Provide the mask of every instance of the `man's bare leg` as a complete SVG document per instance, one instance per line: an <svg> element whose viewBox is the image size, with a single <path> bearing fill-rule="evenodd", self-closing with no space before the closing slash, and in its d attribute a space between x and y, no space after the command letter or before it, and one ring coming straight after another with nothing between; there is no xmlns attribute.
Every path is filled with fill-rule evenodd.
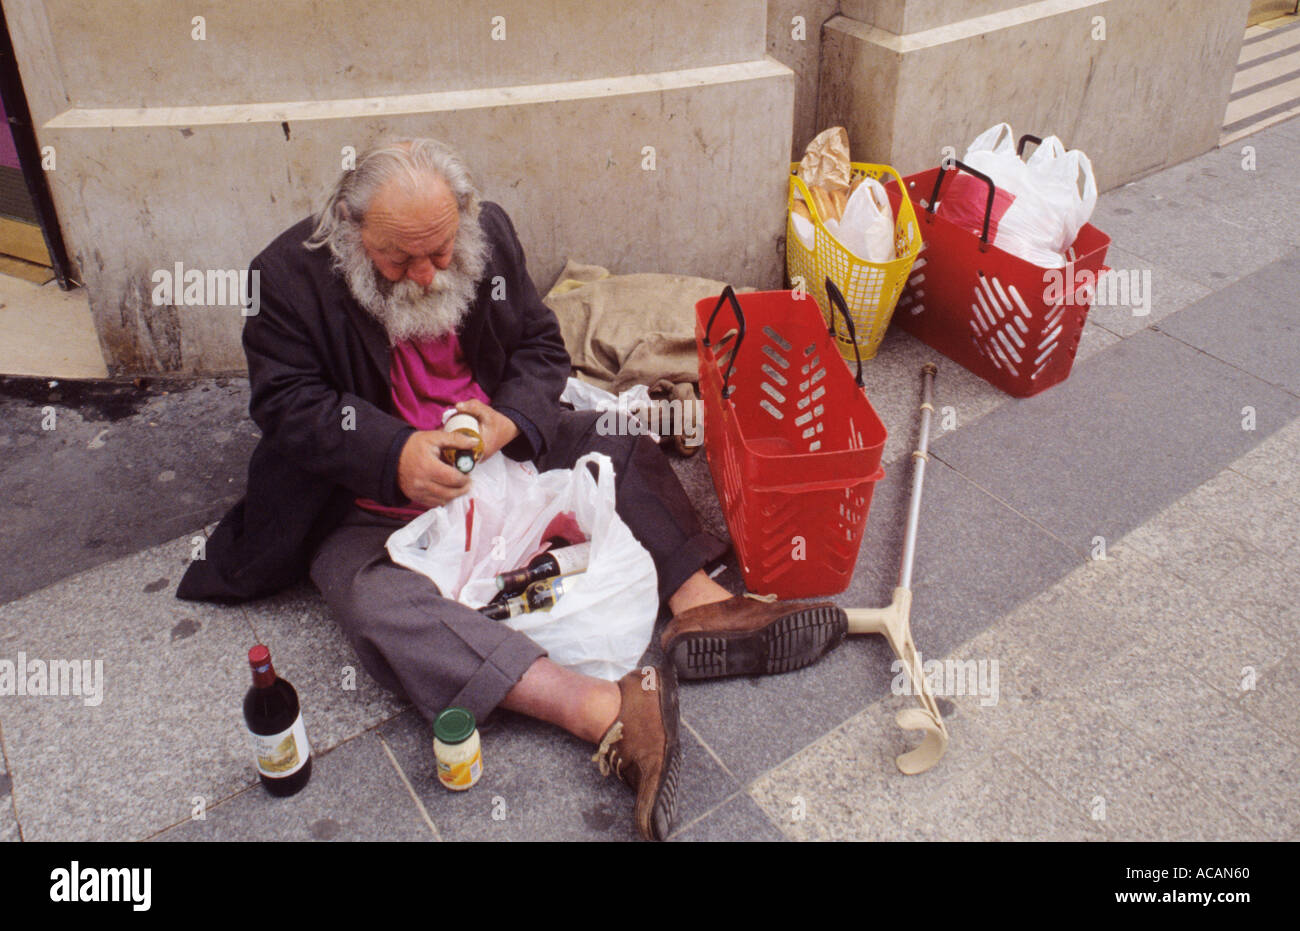
<svg viewBox="0 0 1300 931"><path fill-rule="evenodd" d="M726 600L732 597L731 593L717 583L702 570L696 570L669 599L669 607L673 615L678 615L685 611L702 605Z"/></svg>
<svg viewBox="0 0 1300 931"><path fill-rule="evenodd" d="M563 667L542 656L534 662L501 702L502 707L557 725L589 743L597 744L616 720L622 705L618 683L587 676Z"/></svg>

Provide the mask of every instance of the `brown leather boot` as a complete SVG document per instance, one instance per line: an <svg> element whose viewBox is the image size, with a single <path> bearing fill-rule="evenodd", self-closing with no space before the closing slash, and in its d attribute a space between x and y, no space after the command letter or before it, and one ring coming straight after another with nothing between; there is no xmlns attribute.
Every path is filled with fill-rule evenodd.
<svg viewBox="0 0 1300 931"><path fill-rule="evenodd" d="M602 776L612 773L636 791L634 820L639 833L645 840L665 840L672 828L677 800L677 785L681 762L678 734L677 684L673 668L652 666L653 675L635 669L620 680L621 706L617 720L606 733L592 759L598 763Z"/></svg>
<svg viewBox="0 0 1300 931"><path fill-rule="evenodd" d="M810 665L838 645L847 632L848 620L843 610L831 602L811 603L788 601L768 602L748 596L739 596L691 609L676 616L669 622L661 638L664 653L682 679L696 679L740 675L784 673Z"/></svg>

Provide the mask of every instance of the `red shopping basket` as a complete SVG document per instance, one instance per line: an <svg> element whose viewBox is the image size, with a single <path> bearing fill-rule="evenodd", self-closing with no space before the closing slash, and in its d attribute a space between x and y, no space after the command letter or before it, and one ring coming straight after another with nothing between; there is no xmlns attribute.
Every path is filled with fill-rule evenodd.
<svg viewBox="0 0 1300 931"><path fill-rule="evenodd" d="M796 299L792 291L755 292L738 295L728 286L720 296L696 303L696 330L709 466L749 591L792 598L833 594L846 590L853 574L875 483L885 475L879 463L887 436L885 428L863 392L860 357L856 385L835 346L834 313L830 330L813 298ZM847 323L850 341L857 346L852 320L838 290L828 281L828 291Z"/></svg>
<svg viewBox="0 0 1300 931"><path fill-rule="evenodd" d="M959 161L954 166L984 181L990 190L980 237L935 214L946 170L944 166L905 177L904 183L920 219L924 243L893 318L905 330L1000 389L1016 397L1029 397L1065 380L1070 373L1081 334L1111 239L1090 224L1084 224L1066 255L1067 265L1060 269L1044 269L988 243L989 219L994 199L993 180ZM1020 149L1034 136L1020 139Z"/></svg>

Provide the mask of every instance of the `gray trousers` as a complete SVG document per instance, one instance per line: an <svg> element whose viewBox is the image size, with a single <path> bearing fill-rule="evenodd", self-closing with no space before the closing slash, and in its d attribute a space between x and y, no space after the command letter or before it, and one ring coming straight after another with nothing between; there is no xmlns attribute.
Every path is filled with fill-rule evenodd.
<svg viewBox="0 0 1300 931"><path fill-rule="evenodd" d="M464 706L482 721L545 651L528 637L442 596L431 578L392 563L384 546L388 537L405 522L354 507L316 550L309 574L368 671L382 686L409 699L429 721L450 705ZM539 469L569 468L589 450L607 454L615 466L616 510L656 564L661 602L665 602L694 572L725 554L726 545L703 531L685 493L662 451L648 437L604 436L597 433L595 412L564 412L553 443L537 461Z"/></svg>

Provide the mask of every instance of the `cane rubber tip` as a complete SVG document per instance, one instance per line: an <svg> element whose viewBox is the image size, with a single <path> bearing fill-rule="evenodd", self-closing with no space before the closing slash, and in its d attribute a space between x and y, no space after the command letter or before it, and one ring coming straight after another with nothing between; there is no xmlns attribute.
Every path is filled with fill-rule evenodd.
<svg viewBox="0 0 1300 931"><path fill-rule="evenodd" d="M937 374L938 368L936 364L930 361L923 366L923 374L933 375Z"/></svg>

